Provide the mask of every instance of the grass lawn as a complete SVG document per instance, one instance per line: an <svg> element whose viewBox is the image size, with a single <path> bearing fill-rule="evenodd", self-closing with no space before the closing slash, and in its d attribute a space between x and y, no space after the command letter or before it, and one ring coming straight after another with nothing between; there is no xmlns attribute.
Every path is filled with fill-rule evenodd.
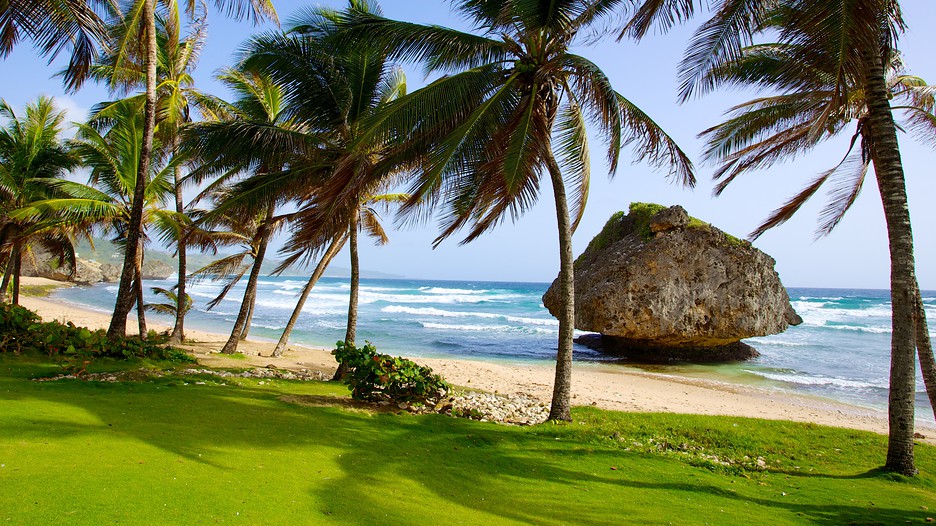
<svg viewBox="0 0 936 526"><path fill-rule="evenodd" d="M936 514L936 455L933 447L917 446L920 475L912 480L877 472L885 453L885 437L868 433L809 425L739 418L619 413L581 408L573 411L573 424L511 427L440 416L376 413L351 407L345 387L328 383L221 379L212 376L160 378L142 382L111 383L74 381L36 382L30 378L57 374L58 367L0 354L0 524L468 524L863 524L924 523ZM768 470L756 469L758 456Z"/></svg>

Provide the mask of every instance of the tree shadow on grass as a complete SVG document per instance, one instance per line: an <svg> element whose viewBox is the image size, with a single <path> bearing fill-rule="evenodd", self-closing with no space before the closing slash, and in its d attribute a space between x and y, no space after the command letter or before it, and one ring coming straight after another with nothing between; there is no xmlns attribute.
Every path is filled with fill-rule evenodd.
<svg viewBox="0 0 936 526"><path fill-rule="evenodd" d="M55 412L28 415L5 421L0 436L24 441L78 437L139 441L230 477L256 476L245 469L267 453L284 455L293 462L277 469L302 470L303 488L281 488L309 495L304 517L346 524L463 522L470 523L508 521L539 524L621 524L671 521L675 523L733 523L749 517L777 517L777 522L800 521L821 524L863 523L893 524L925 520L925 512L891 507L876 508L806 496L784 496L775 488L765 488L746 480L730 488L729 478L674 460L592 444L582 444L536 428L513 428L439 416L373 414L334 394L333 385L280 383L262 388L256 387L60 382L39 383L13 379L0 381L0 399L5 407L28 406L33 401L67 405L84 411L84 419L57 417ZM319 458L326 458L333 471L311 471ZM868 474L854 476L851 483L875 482Z"/></svg>

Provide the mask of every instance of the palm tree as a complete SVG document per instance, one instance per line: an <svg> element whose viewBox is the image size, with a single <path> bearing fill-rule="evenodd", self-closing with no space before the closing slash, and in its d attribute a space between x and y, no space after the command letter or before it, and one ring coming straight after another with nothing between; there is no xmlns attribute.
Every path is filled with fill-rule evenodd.
<svg viewBox="0 0 936 526"><path fill-rule="evenodd" d="M139 22L129 25L121 40L116 46L120 57L140 56L145 67L145 94L143 142L136 186L126 239L127 247L113 315L107 333L112 338L124 335L126 328L126 316L133 304L132 283L133 270L137 263L134 256L142 231L143 202L146 188L145 178L152 160L157 108L157 79L158 47L156 25L155 0L137 0L127 11L134 13L131 18ZM248 17L255 22L265 18L276 21L276 14L269 0L215 0L215 5L236 18ZM191 1L185 5L189 15L194 18L197 3ZM122 58L114 64L121 65Z"/></svg>
<svg viewBox="0 0 936 526"><path fill-rule="evenodd" d="M87 77L94 61L98 48L107 48L107 18L119 12L115 1L109 0L21 0L3 2L0 6L0 59L8 56L22 37L32 40L42 56L48 56L51 63L63 50L70 49L70 62L63 78L66 88L73 90L78 89Z"/></svg>
<svg viewBox="0 0 936 526"><path fill-rule="evenodd" d="M205 98L205 107L215 119L194 125L186 130L183 150L198 164L188 177L198 184L213 176L219 177L201 194L221 196L215 209L203 220L209 223L225 216L242 218L244 224L263 211L254 239L256 244L251 250L253 261L243 301L231 335L221 352L234 353L245 329L255 296L261 267L269 240L284 218L275 216L276 205L289 199L284 192L253 191L273 175L279 173L299 149L306 147L307 137L284 109L282 88L267 76L240 68L225 70L218 78L239 95L233 104L214 97ZM244 174L252 174L245 179L239 180Z"/></svg>
<svg viewBox="0 0 936 526"><path fill-rule="evenodd" d="M245 340L249 332L256 300L256 289L261 267L265 259L266 247L270 238L283 223L283 218L274 218L271 231L266 230L268 210L265 210L250 217L245 216L246 212L233 216L213 217L211 226L213 230L212 238L222 233L223 237L215 245L232 246L239 246L241 250L227 255L195 271L192 275L197 279L225 280L225 284L217 296L207 303L209 311L219 304L244 276L250 273L244 298L240 304L247 306L239 315L231 335L238 334L238 340ZM203 220L200 224L204 226L209 225Z"/></svg>
<svg viewBox="0 0 936 526"><path fill-rule="evenodd" d="M895 53L898 35L905 27L897 0L834 0L819 2L808 0L724 0L717 6L716 14L697 31L681 66L681 96L682 100L713 89L720 82L717 65L739 59L743 45L751 43L758 29L767 24L771 16L782 12L786 22L778 29L778 42L798 47L800 63L812 65L827 59L825 70L831 74L831 96L810 127L809 140L817 140L855 90L861 90L866 110L863 125L870 149L866 152L873 164L886 219L891 263L892 332L889 402L889 438L885 469L910 476L916 473L913 453L914 409L914 360L918 317L915 313L916 282L912 232L903 173L887 81L887 66ZM695 2L691 0L664 3L654 0L644 2L624 31L638 38L659 22L665 27L692 15ZM620 7L621 0L597 0L605 8Z"/></svg>
<svg viewBox="0 0 936 526"><path fill-rule="evenodd" d="M340 233L327 242L327 248L320 258L314 271L300 293L297 303L271 356L275 357L282 356L292 331L311 291L337 253L342 249L346 242L350 241L350 280L349 303L345 342L350 345L355 344L359 285L360 274L358 252L358 232L363 229L379 246L388 243L389 239L380 221L380 211L388 211L392 204L401 204L410 198L407 194L383 194L368 197L359 207L357 213L352 215L347 231ZM332 380L340 380L347 374L347 366L341 362Z"/></svg>
<svg viewBox="0 0 936 526"><path fill-rule="evenodd" d="M379 245L387 244L389 239L380 221L380 212L377 207L383 208L383 212L388 212L391 205L402 205L410 199L409 194L399 193L393 194L383 194L370 197L367 202L362 203L357 213L353 214L349 226L350 284L349 303L345 341L346 345L354 346L356 337L357 317L360 271L358 251L358 230L364 230ZM332 381L342 380L348 374L348 367L346 363L340 362Z"/></svg>
<svg viewBox="0 0 936 526"><path fill-rule="evenodd" d="M262 71L284 86L287 109L308 129L310 142L318 146L308 154L294 159L289 169L267 180L262 191L289 186L300 203L299 210L291 217L293 234L285 247L286 259L281 268L325 250L315 270L301 293L295 309L274 351L275 356L281 355L309 293L331 260L349 237L352 241L352 288L349 305L348 337L353 341L356 324L356 240L360 222L380 238L386 238L370 208L361 209L363 204L392 200L392 196L375 195L408 166L405 158L393 158L396 146L390 141L365 141L360 134L362 122L406 92L405 77L400 68L388 61L385 53L373 49L336 45L334 38L341 12L323 8L316 8L300 13L287 33L263 35L250 41L245 52L244 66ZM379 14L376 4L352 0L348 8ZM358 182L349 186L348 179Z"/></svg>
<svg viewBox="0 0 936 526"><path fill-rule="evenodd" d="M832 61L826 60L817 64L804 64L797 46L770 42L744 48L739 59L719 66L712 75L718 76L717 85L757 86L770 91L788 90L779 95L758 98L738 105L731 110L732 118L703 132L709 146L705 154L706 160L721 164L714 177L721 180L715 190L717 196L737 177L753 169L769 167L781 151L785 156L810 150L819 143L853 127L849 150L839 164L822 174L777 210L750 235L752 239L785 222L824 186L833 185L832 199L821 213L821 224L816 235L817 239L830 233L857 199L871 164L869 128L865 125L868 112L858 80L848 78L849 98L841 101L841 107L826 117L822 115L835 95L833 74L825 69ZM888 68L887 86L891 97L906 114L905 128L915 131L922 140L932 141L936 134L933 88L921 78L905 74L899 55L893 55ZM936 402L936 370L922 305L917 302L917 348L926 386L931 398ZM828 121L825 129L816 139L812 135L812 124L823 117Z"/></svg>
<svg viewBox="0 0 936 526"><path fill-rule="evenodd" d="M186 37L181 36L182 23L179 12L172 4L166 13L158 14L156 21L158 50L157 79L157 115L156 132L161 143L170 147L173 154L178 153L181 136L181 127L191 122L193 110L199 108L204 96L194 86L192 74L207 36L207 27L204 22L205 14L201 12ZM92 71L92 77L107 83L113 90L127 94L132 90L145 87L145 76L143 64L138 60L130 60L115 51L104 55ZM180 297L185 297L187 266L186 240L189 233L184 229L178 229L178 236L170 241L175 245L178 259L178 280L175 289ZM181 172L178 162L173 172L176 213L181 215L185 213ZM186 309L176 310L174 326L170 336L170 343L180 344L184 339L184 321ZM115 25L112 32L114 42L123 42L126 38L125 33L135 25L132 11L122 24Z"/></svg>
<svg viewBox="0 0 936 526"><path fill-rule="evenodd" d="M105 233L112 233L113 241L125 251L129 249L126 239L138 166L142 152L143 122L142 102L138 97L110 103L100 104L90 122L78 125L78 135L70 144L75 153L81 158L83 165L91 169L88 185L70 181L59 181L55 184L59 197L36 201L19 209L13 216L33 218L56 218L65 223L101 225ZM171 189L172 163L165 163L147 177L143 219L144 225L161 224L160 229L165 230L178 220L175 213L164 209L164 203ZM138 308L138 321L141 337L146 335L141 271L143 259L141 243L137 250L132 276L134 280L134 301Z"/></svg>
<svg viewBox="0 0 936 526"><path fill-rule="evenodd" d="M560 245L560 326L556 372L550 420L570 420L572 344L574 321L573 259L571 236L585 209L590 171L586 122L591 122L606 143L610 175L615 174L621 145L633 144L637 159L669 170L669 175L690 186L694 183L690 160L644 112L614 90L606 75L591 61L569 51L576 38L594 36L589 29L604 16L588 1L504 0L478 1L466 0L454 4L454 9L473 22L481 34L389 20L355 9L346 17L343 41L379 47L400 60L422 60L428 72L439 72L447 75L390 105L387 112L373 120L368 133L382 137L410 137L400 153L419 156L421 169L411 183L412 198L403 210L415 210L416 203L445 206L438 243L467 225L471 230L463 242L468 243L509 217L516 219L537 201L542 177L547 173L553 189ZM566 184L571 185L571 195L567 196Z"/></svg>
<svg viewBox="0 0 936 526"><path fill-rule="evenodd" d="M60 258L58 263L67 265L74 269L74 250L67 228L56 222L44 222L34 218L14 218L8 214L13 210L56 195L55 183L60 182L67 172L78 165L78 158L60 138L65 113L56 111L53 99L40 96L35 102L27 105L24 116L19 117L5 101L0 101L0 115L8 119L7 125L0 129L0 209L4 213L0 221L0 256L0 261L6 261L6 269L0 289L0 301L5 297L10 280L13 284L12 303L19 304L20 270L23 255L34 242Z"/></svg>
<svg viewBox="0 0 936 526"><path fill-rule="evenodd" d="M150 290L156 295L166 297L166 303L152 303L144 305L147 310L158 313L172 316L176 316L177 311L182 310L187 312L192 309L193 303L190 295L179 296L175 289L170 290L158 287L154 287Z"/></svg>

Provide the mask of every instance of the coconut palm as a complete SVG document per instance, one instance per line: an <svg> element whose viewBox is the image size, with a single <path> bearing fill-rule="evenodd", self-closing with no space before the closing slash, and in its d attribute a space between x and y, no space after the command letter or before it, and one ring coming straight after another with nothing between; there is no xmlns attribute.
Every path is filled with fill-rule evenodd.
<svg viewBox="0 0 936 526"><path fill-rule="evenodd" d="M79 124L76 139L70 142L71 147L91 171L88 185L70 181L58 181L55 186L61 196L31 203L14 213L14 217L33 218L56 218L66 223L98 225L123 251L130 250L126 242L137 174L137 168L142 152L143 122L142 102L138 97L100 105L89 123ZM161 230L172 229L166 224L178 222L175 212L164 210L164 203L171 190L172 163L152 164L154 170L147 179L143 219L145 225L158 225ZM142 244L137 247L136 262L132 276L134 280L134 301L138 308L138 322L141 336L146 336L142 281Z"/></svg>
<svg viewBox="0 0 936 526"><path fill-rule="evenodd" d="M594 36L594 25L604 14L587 1L505 0L478 1L466 0L454 3L454 9L475 24L480 35L445 28L393 21L355 9L347 17L344 41L379 47L400 60L422 60L428 71L446 74L442 78L394 103L371 124L370 133L384 137L407 136L410 140L400 153L420 156L421 169L411 183L412 198L403 210L416 210L416 202L443 206L441 230L437 243L464 227L471 229L463 241L468 243L509 217L516 219L537 201L542 177L548 173L556 208L560 250L559 286L561 307L556 373L550 419L570 420L572 341L574 322L573 260L571 236L585 209L590 171L586 122L592 123L607 146L606 155L611 176L616 172L621 145L633 144L636 160L667 168L669 175L690 186L694 181L690 160L644 112L617 92L605 74L591 61L569 50L581 38Z"/></svg>
<svg viewBox="0 0 936 526"><path fill-rule="evenodd" d="M715 71L717 65L740 58L743 45L751 42L756 30L767 23L769 17L780 11L787 21L778 30L779 42L796 46L802 54L799 58L802 64L817 64L822 60L830 60L824 69L832 75L832 95L810 128L812 140L818 139L850 96L849 90L860 89L867 113L863 125L870 147L867 153L873 164L886 219L891 262L892 335L889 404L889 433L886 469L908 475L916 473L913 455L914 402L915 298L916 282L912 232L907 202L906 187L889 96L886 66L896 52L897 37L905 27L897 0L872 0L815 2L807 0L764 0L752 2L726 0L721 3L715 16L704 24L696 34L682 65L682 98L713 89L720 79ZM631 26L635 33L653 23L654 14L642 18L647 23ZM672 19L672 12L664 7L662 19Z"/></svg>
<svg viewBox="0 0 936 526"><path fill-rule="evenodd" d="M201 194L217 196L216 208L203 220L210 223L224 217L237 218L245 225L262 213L255 237L256 246L250 250L253 260L244 298L231 335L221 352L233 353L245 330L255 297L261 267L269 240L284 218L275 215L276 205L291 198L285 191L254 191L273 175L279 173L298 152L307 146L308 138L296 121L285 112L282 88L266 75L241 69L226 69L218 78L238 95L237 101L229 103L215 97L206 98L205 107L212 119L192 126L186 130L183 148L197 165L188 178L198 183L217 177Z"/></svg>
<svg viewBox="0 0 936 526"><path fill-rule="evenodd" d="M53 98L39 97L35 102L27 105L24 115L20 117L5 101L0 101L0 115L8 119L7 125L0 130L0 213L0 261L6 261L6 268L0 288L0 301L4 297L12 280L12 303L19 304L20 270L23 257L33 243L58 256L59 264L74 269L74 249L66 226L56 221L42 221L38 218L14 218L8 214L13 210L55 196L57 192L55 185L70 170L78 165L79 159L60 137L66 113L55 110Z"/></svg>
<svg viewBox="0 0 936 526"><path fill-rule="evenodd" d="M300 293L297 303L272 354L275 357L281 356L309 295L311 291L337 253L342 249L346 242L350 241L349 253L350 257L350 283L348 315L344 342L353 346L356 336L357 315L360 273L358 251L358 231L363 231L379 245L388 243L389 239L380 221L380 212L387 213L392 205L401 204L410 198L407 194L382 194L367 197L349 221L348 230L338 234L327 243L327 248L321 256L315 269ZM347 373L347 366L340 362L332 380L341 380Z"/></svg>
<svg viewBox="0 0 936 526"><path fill-rule="evenodd" d="M151 290L156 296L162 296L166 298L166 303L150 303L145 305L146 310L158 313L172 316L176 316L177 311L182 310L187 312L192 309L193 303L190 295L186 294L183 298L178 295L175 288L171 290L154 286Z"/></svg>
<svg viewBox="0 0 936 526"><path fill-rule="evenodd" d="M63 77L66 88L78 89L89 74L98 49L107 47L107 19L120 11L113 0L20 0L3 2L0 6L0 58L5 58L22 38L31 39L42 56L48 56L51 62L63 51L70 49L70 61Z"/></svg>
<svg viewBox="0 0 936 526"><path fill-rule="evenodd" d="M755 238L786 221L822 187L832 185L831 200L821 213L821 223L816 237L829 234L858 197L871 164L871 140L866 122L868 111L859 79L848 78L848 99L840 99L840 107L827 116L823 115L835 96L835 74L825 68L833 62L829 59L810 64L804 63L804 54L794 44L770 43L743 48L739 59L721 65L712 72L717 86L754 86L782 94L759 98L737 105L731 110L732 118L703 132L709 146L705 154L706 160L718 163L716 194L720 194L737 177L754 169L768 167L781 157L808 151L823 141L851 129L850 147L840 164L823 173L777 210L750 235ZM905 110L905 128L913 130L924 141L933 142L936 137L934 89L921 78L905 74L899 55L892 55L888 68L887 87L896 109ZM917 344L921 367L930 397L936 402L936 370L922 306L917 304ZM822 133L813 137L812 124L821 118L828 122ZM783 17L773 17L773 24L783 23Z"/></svg>
<svg viewBox="0 0 936 526"><path fill-rule="evenodd" d="M156 22L158 51L157 78L157 132L160 143L171 147L173 153L178 153L182 127L191 121L192 114L204 97L194 86L192 74L207 36L207 27L204 21L205 15L202 11L184 39L181 35L183 23L175 4L170 4L165 12L157 14ZM92 76L97 80L107 83L112 90L122 93L145 87L145 74L143 65L140 60L130 60L115 51L104 55L92 70ZM187 272L186 229L179 229L177 238L169 240L175 246L178 259L178 281L175 289L180 297L184 297ZM181 172L178 162L173 172L176 213L181 215L185 213ZM174 328L170 336L170 343L181 343L184 339L184 326L185 310L176 310ZM134 24L132 11L122 22L112 27L112 39L116 42L124 42L126 33Z"/></svg>
<svg viewBox="0 0 936 526"><path fill-rule="evenodd" d="M193 272L192 276L197 280L210 279L215 281L224 280L224 284L218 295L206 304L207 309L211 310L219 304L244 276L250 274L242 305L247 304L242 323L235 323L235 331L239 326L238 340L245 340L249 332L256 299L255 291L259 277L260 267L264 262L268 241L283 224L283 218L274 218L271 232L266 230L268 210L264 210L250 217L240 214L229 216L212 217L210 226L204 219L200 223L201 228L207 225L212 227L212 238L220 234L224 237L216 242L216 246L237 247L241 250L228 254Z"/></svg>
<svg viewBox="0 0 936 526"><path fill-rule="evenodd" d="M119 65L135 56L141 58L140 62L145 66L145 95L143 139L140 164L126 239L128 248L126 252L117 293L114 312L107 332L110 337L124 336L126 327L126 316L133 304L132 279L133 268L137 265L133 254L138 244L142 230L143 203L146 187L145 178L152 160L157 108L157 84L158 43L157 38L155 0L137 0L126 10L136 22L128 26L120 41L114 46L120 58L114 64ZM247 17L255 22L265 18L276 20L276 14L269 0L215 0L216 7L237 18ZM190 17L195 17L196 2L188 2L185 7Z"/></svg>
<svg viewBox="0 0 936 526"><path fill-rule="evenodd" d="M356 238L361 220L372 233L385 237L369 208L361 212L362 203L387 201L391 196L373 197L407 166L406 159L390 158L394 147L390 141L363 141L360 135L361 122L380 111L386 104L405 93L405 78L401 69L387 60L386 54L373 49L336 45L333 39L341 12L317 7L300 13L287 33L261 35L247 44L243 63L245 67L262 71L283 85L287 108L308 131L310 142L317 146L306 154L293 159L289 168L255 188L256 192L282 192L286 187L299 202L299 210L291 215L293 234L284 248L286 258L280 269L301 260L308 260L321 253L318 265L301 293L295 309L273 354L281 355L310 291L347 238L352 237L352 254L356 254ZM355 328L357 280L353 279L349 307L349 336L353 342ZM352 0L348 8L380 13L376 4ZM250 193L241 195L243 199L251 199Z"/></svg>

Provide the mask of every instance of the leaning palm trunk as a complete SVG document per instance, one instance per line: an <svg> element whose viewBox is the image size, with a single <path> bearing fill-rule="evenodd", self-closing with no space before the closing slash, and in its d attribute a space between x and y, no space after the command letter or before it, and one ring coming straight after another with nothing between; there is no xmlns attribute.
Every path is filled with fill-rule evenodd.
<svg viewBox="0 0 936 526"><path fill-rule="evenodd" d="M176 292L178 299L174 326L168 342L175 345L184 342L184 321L186 309L180 307L185 303L186 293L187 264L186 243L186 229L182 228L179 233L179 237L177 241L178 273ZM179 169L176 165L173 169L175 200L176 211L181 217L184 212L184 206ZM173 142L173 151L178 153L180 141L177 135Z"/></svg>
<svg viewBox="0 0 936 526"><path fill-rule="evenodd" d="M276 357L282 356L291 333L295 325L307 299L313 287L321 277L328 265L344 244L347 238L346 236L342 235L333 240L321 258L312 275L300 294L297 304L271 356Z"/></svg>
<svg viewBox="0 0 936 526"><path fill-rule="evenodd" d="M243 341L247 339L252 323L252 319L254 314L256 302L256 293L251 300L245 324L243 330L240 335L240 340Z"/></svg>
<svg viewBox="0 0 936 526"><path fill-rule="evenodd" d="M138 324L139 337L142 339L146 339L148 333L144 311L145 313L144 293L142 283L141 272L136 272L136 277L134 282L135 286L136 303Z"/></svg>
<svg viewBox="0 0 936 526"><path fill-rule="evenodd" d="M143 13L145 26L146 50L145 62L146 74L146 89L144 110L143 141L140 151L140 158L131 206L127 235L125 255L114 310L107 333L110 338L122 337L126 335L126 321L134 300L133 284L135 261L142 231L142 222L145 193L152 154L156 107L156 79L157 47L155 17L155 0L144 0Z"/></svg>
<svg viewBox="0 0 936 526"><path fill-rule="evenodd" d="M137 311L139 335L141 339L145 339L148 332L145 317L144 291L142 281L142 266L144 254L142 243L139 243L137 249L136 265L135 272L135 287Z"/></svg>
<svg viewBox="0 0 936 526"><path fill-rule="evenodd" d="M349 306L345 339L345 344L349 346L353 346L355 342L356 334L360 273L359 265L358 246L358 213L354 213L352 217L349 228L350 276ZM348 365L344 362L340 362L334 375L331 381L339 381L344 379L348 372Z"/></svg>
<svg viewBox="0 0 936 526"><path fill-rule="evenodd" d="M12 275L14 266L13 259L10 255L5 262L6 263L5 268L4 274L2 279L2 283L0 283L0 303L5 302L10 285Z"/></svg>
<svg viewBox="0 0 936 526"><path fill-rule="evenodd" d="M932 345L929 333L925 310L918 284L918 282L915 287L915 309L916 313L915 326L915 333L917 352L923 378L929 400L934 414L934 418L936 418L936 359L933 354Z"/></svg>
<svg viewBox="0 0 936 526"><path fill-rule="evenodd" d="M571 225L565 187L560 168L553 155L551 145L546 145L547 164L553 188L558 226L560 257L559 288L559 311L557 317L559 321L559 334L556 369L553 394L549 416L549 420L571 421L571 394L572 356L574 321L574 267Z"/></svg>
<svg viewBox="0 0 936 526"><path fill-rule="evenodd" d="M18 241L14 243L12 254L12 259L11 263L13 267L12 274L12 296L11 303L14 305L19 305L21 268L22 260L22 243Z"/></svg>
<svg viewBox="0 0 936 526"><path fill-rule="evenodd" d="M872 140L872 158L883 205L887 227L891 264L891 280L892 324L888 448L885 469L909 476L916 475L914 456L915 334L915 276L912 232L904 176L896 134L896 129L891 112L880 53L877 49L863 50L863 70L868 111L868 125Z"/></svg>
<svg viewBox="0 0 936 526"><path fill-rule="evenodd" d="M257 284L268 243L272 234L274 218L274 206L271 205L268 209L267 215L258 232L259 244L239 312L229 339L220 352L226 354L234 354L245 330L248 315L254 303L256 296Z"/></svg>

